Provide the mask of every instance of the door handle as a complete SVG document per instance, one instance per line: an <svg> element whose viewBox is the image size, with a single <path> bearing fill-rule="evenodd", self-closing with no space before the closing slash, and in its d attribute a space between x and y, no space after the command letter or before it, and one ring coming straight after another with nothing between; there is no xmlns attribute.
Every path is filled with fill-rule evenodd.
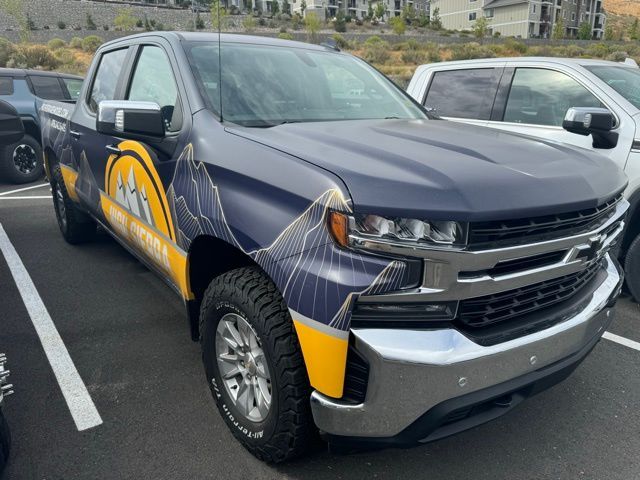
<svg viewBox="0 0 640 480"><path fill-rule="evenodd" d="M74 130L70 130L69 132L72 137L76 139L78 139L80 138L82 134L79 132Z"/></svg>
<svg viewBox="0 0 640 480"><path fill-rule="evenodd" d="M118 156L122 153L120 149L116 146L112 145L108 145L104 148L111 154L114 154Z"/></svg>

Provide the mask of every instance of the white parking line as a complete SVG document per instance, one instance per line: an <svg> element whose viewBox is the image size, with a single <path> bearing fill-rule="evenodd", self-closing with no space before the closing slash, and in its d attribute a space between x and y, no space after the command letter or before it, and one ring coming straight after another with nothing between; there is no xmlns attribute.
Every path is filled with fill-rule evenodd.
<svg viewBox="0 0 640 480"><path fill-rule="evenodd" d="M82 431L102 424L102 420L89 393L76 368L34 284L14 247L11 243L4 229L0 223L0 249L4 256L42 345L78 430Z"/></svg>
<svg viewBox="0 0 640 480"><path fill-rule="evenodd" d="M20 196L4 197L0 197L0 201L9 200L18 200L39 199L50 199L53 197L50 195L48 196Z"/></svg>
<svg viewBox="0 0 640 480"><path fill-rule="evenodd" d="M636 350L640 352L640 343L626 338L609 332L604 332L603 338Z"/></svg>
<svg viewBox="0 0 640 480"><path fill-rule="evenodd" d="M43 183L43 184L16 189L11 191L3 192L0 193L0 196L5 196L10 195L14 193L17 193L37 188L41 188L47 186L51 186L47 183Z"/></svg>

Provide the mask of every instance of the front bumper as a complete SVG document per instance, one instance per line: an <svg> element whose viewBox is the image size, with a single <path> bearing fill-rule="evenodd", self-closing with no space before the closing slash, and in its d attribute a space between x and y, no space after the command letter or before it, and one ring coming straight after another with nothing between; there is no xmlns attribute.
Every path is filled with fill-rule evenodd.
<svg viewBox="0 0 640 480"><path fill-rule="evenodd" d="M613 317L612 307L621 289L622 275L608 255L605 261L606 276L584 308L572 317L545 330L492 346L480 346L455 329L416 330L394 329L353 329L354 347L368 361L370 369L367 393L364 403L355 405L329 398L316 391L310 396L315 423L332 444L360 442L368 445L391 444L403 445L434 440L480 424L504 414L527 397L567 377L600 339Z"/></svg>

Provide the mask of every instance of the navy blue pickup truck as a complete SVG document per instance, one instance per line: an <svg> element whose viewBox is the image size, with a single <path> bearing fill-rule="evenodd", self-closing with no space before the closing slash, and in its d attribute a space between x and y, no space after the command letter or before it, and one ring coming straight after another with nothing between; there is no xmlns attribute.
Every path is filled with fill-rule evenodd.
<svg viewBox="0 0 640 480"><path fill-rule="evenodd" d="M0 101L4 101L16 108L24 125L25 133L20 138L13 142L0 144L0 180L7 181L18 184L31 182L43 177L44 172L40 136L40 128L38 111L40 102L44 100L52 100L71 103L75 102L79 95L83 80L80 76L32 70L0 68Z"/></svg>
<svg viewBox="0 0 640 480"><path fill-rule="evenodd" d="M622 232L628 203L621 195L627 182L621 170L596 153L524 136L436 119L369 64L333 48L258 37L196 33L147 33L110 42L99 48L75 108L59 102L44 102L41 111L45 156L60 230L73 245L92 239L98 224L169 284L183 300L193 339L201 343L206 379L220 414L237 439L260 459L278 463L304 452L318 433L336 449L425 443L466 429L507 413L528 397L566 378L594 347L612 319L612 307L621 289L622 273L609 252ZM584 112L602 132L612 127L612 119L595 110Z"/></svg>

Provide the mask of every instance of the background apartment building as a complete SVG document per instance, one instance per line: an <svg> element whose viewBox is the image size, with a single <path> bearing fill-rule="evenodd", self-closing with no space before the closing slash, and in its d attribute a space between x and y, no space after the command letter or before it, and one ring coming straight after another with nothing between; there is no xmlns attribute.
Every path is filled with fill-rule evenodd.
<svg viewBox="0 0 640 480"><path fill-rule="evenodd" d="M567 37L575 37L581 24L585 22L589 23L593 39L603 37L606 18L602 5L602 0L439 0L431 0L430 10L432 17L437 7L443 27L447 29L468 30L472 28L476 20L482 16L488 19L491 32L498 32L503 36L511 36L525 38L550 38L555 23L561 20Z"/></svg>
<svg viewBox="0 0 640 480"><path fill-rule="evenodd" d="M370 3L374 9L379 2L385 5L386 17L399 16L405 6L412 5L418 14L423 13L429 15L429 0L306 0L306 8L305 13L315 11L322 18L333 18L340 9L347 15L353 18L363 18L367 16ZM302 0L289 0L292 6L293 12L300 12Z"/></svg>

